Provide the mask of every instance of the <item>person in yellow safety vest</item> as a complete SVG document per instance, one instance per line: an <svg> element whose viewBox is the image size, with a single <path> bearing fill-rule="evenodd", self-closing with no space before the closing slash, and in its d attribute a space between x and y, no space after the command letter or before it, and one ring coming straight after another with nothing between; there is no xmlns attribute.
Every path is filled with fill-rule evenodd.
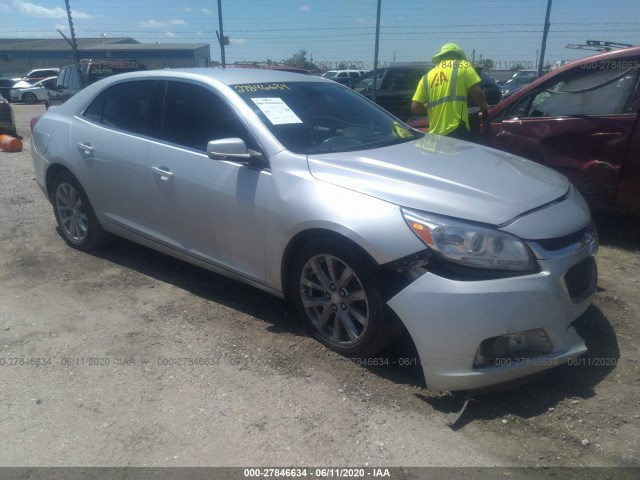
<svg viewBox="0 0 640 480"><path fill-rule="evenodd" d="M411 111L417 115L428 113L429 119L429 132L461 139L470 139L467 101L467 96L470 95L472 100L481 107L484 115L489 110L484 93L480 87L481 80L462 49L454 43L446 43L432 59L435 66L420 81L412 100Z"/></svg>

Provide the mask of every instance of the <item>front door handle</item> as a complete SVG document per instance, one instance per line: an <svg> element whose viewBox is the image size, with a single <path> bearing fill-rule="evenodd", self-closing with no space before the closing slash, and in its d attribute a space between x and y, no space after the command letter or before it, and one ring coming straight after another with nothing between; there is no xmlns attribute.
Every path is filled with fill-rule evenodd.
<svg viewBox="0 0 640 480"><path fill-rule="evenodd" d="M169 171L166 167L158 167L152 166L151 168L155 173L159 175L161 180L166 181L170 180L173 176L173 173Z"/></svg>

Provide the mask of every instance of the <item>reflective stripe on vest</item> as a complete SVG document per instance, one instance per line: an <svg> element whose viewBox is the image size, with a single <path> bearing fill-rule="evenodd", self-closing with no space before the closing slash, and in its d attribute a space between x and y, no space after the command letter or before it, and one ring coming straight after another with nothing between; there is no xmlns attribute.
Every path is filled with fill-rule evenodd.
<svg viewBox="0 0 640 480"><path fill-rule="evenodd" d="M457 83L458 77L459 61L454 61L452 73L452 80L450 86L450 95L441 98L433 102L429 102L429 97L427 92L427 105L429 109L447 102L454 102L459 101L466 102L467 98L463 96L456 95L457 91ZM429 74L425 75L423 84L425 81L428 89L428 75Z"/></svg>

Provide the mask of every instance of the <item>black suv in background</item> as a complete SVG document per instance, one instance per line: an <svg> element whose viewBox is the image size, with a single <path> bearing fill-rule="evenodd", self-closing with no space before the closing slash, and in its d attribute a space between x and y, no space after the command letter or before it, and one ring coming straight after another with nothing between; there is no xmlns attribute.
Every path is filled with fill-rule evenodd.
<svg viewBox="0 0 640 480"><path fill-rule="evenodd" d="M58 105L63 103L69 98L87 86L99 80L116 74L142 70L146 70L145 66L135 60L105 59L90 59L88 60L81 60L77 66L74 64L63 67L58 76L57 80L53 89L49 90L45 104L47 108L53 105Z"/></svg>
<svg viewBox="0 0 640 480"><path fill-rule="evenodd" d="M420 80L426 73L428 69L425 65L414 64L406 66L390 66L377 69L376 92L376 103L393 115L404 121L413 116L411 109L411 101ZM372 98L374 70L368 72L351 83L351 88L370 99Z"/></svg>

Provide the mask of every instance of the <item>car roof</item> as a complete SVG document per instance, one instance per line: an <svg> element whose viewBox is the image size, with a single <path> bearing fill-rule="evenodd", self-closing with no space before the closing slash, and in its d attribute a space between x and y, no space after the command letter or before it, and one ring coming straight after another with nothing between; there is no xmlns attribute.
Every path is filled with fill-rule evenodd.
<svg viewBox="0 0 640 480"><path fill-rule="evenodd" d="M55 79L57 79L57 76L52 76L38 80L35 84L30 85L30 87L21 87L24 88L28 88L33 87L37 84L43 83L50 80Z"/></svg>
<svg viewBox="0 0 640 480"><path fill-rule="evenodd" d="M32 73L48 71L59 71L60 69L56 67L53 67L49 68L44 68L34 69L29 71L28 74Z"/></svg>
<svg viewBox="0 0 640 480"><path fill-rule="evenodd" d="M132 79L141 77L145 78L152 77L164 77L202 79L212 79L228 85L255 83L300 82L328 82L335 83L315 76L278 70L264 69L238 68L185 68L183 69L173 69L149 70L125 73L112 77L107 77L112 79L116 77L121 80L128 78Z"/></svg>
<svg viewBox="0 0 640 480"><path fill-rule="evenodd" d="M343 86L329 79L305 74L293 73L279 70L240 68L185 68L181 69L166 69L134 71L108 76L84 88L60 105L55 106L56 111L76 112L99 91L112 85L131 80L156 79L189 80L221 85L230 88L234 85L269 84L278 84L290 82L324 83L342 88Z"/></svg>

